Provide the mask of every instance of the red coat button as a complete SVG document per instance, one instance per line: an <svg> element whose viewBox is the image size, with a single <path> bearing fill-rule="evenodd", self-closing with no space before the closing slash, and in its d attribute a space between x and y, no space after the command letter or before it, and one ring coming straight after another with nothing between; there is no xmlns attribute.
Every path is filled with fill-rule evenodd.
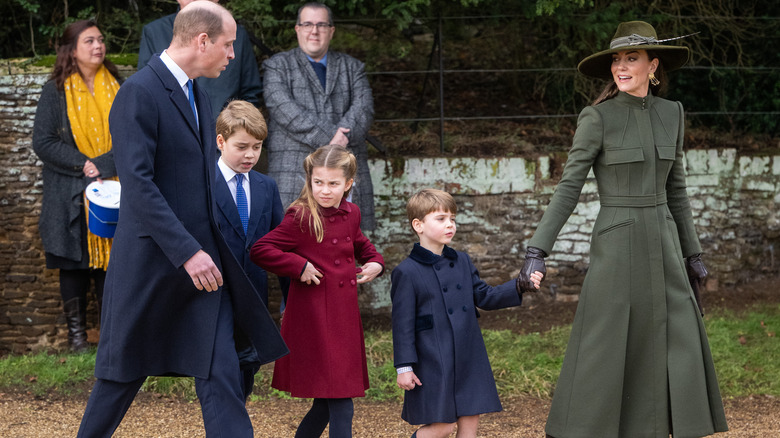
<svg viewBox="0 0 780 438"><path fill-rule="evenodd" d="M332 224L335 220L335 218L331 216L330 218L329 216L329 220Z"/></svg>
<svg viewBox="0 0 780 438"><path fill-rule="evenodd" d="M336 259L334 262L334 264L338 266L341 263L340 260Z"/></svg>
<svg viewBox="0 0 780 438"><path fill-rule="evenodd" d="M357 285L356 284L356 280L355 279L351 279L353 280L350 280L350 284L353 286Z"/></svg>
<svg viewBox="0 0 780 438"><path fill-rule="evenodd" d="M338 243L338 239L337 238L333 238L335 239L332 239L332 244L336 245Z"/></svg>

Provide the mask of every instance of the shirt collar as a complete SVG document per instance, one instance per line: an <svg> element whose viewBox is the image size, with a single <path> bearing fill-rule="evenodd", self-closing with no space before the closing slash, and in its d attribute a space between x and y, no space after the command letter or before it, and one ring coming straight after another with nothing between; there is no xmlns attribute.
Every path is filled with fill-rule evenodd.
<svg viewBox="0 0 780 438"><path fill-rule="evenodd" d="M181 67L180 68L167 53L167 51L163 51L160 56L161 61L162 61L174 76L177 81L181 87L185 87L189 79L190 79Z"/></svg>
<svg viewBox="0 0 780 438"><path fill-rule="evenodd" d="M320 61L316 61L307 54L306 55L307 59L311 62L319 63L323 65L327 66L327 52Z"/></svg>
<svg viewBox="0 0 780 438"><path fill-rule="evenodd" d="M221 157L220 157L217 164L226 182L234 178L237 173L227 165ZM244 177L248 182L249 179L249 173L242 173Z"/></svg>
<svg viewBox="0 0 780 438"><path fill-rule="evenodd" d="M423 247L419 243L415 243L409 257L418 262L424 264L433 265L444 257L453 260L457 260L457 252L453 249L445 245L442 252L442 256L438 255Z"/></svg>

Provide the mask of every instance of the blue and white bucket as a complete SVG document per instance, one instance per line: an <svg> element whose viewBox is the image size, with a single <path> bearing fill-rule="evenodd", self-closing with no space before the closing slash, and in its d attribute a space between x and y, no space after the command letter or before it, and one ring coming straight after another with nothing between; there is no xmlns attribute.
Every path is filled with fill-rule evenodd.
<svg viewBox="0 0 780 438"><path fill-rule="evenodd" d="M121 187L119 181L107 180L101 182L95 181L89 184L86 189L85 193L88 203L88 226L90 231L97 236L108 238L113 238L118 220L120 200L120 191Z"/></svg>

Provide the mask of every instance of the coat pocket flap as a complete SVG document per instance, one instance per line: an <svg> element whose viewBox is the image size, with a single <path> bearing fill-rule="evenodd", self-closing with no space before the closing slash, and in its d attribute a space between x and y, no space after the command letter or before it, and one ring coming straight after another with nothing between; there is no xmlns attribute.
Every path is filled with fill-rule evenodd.
<svg viewBox="0 0 780 438"><path fill-rule="evenodd" d="M629 148L604 149L605 157L605 161L607 165L611 165L645 161L644 160L643 151L641 147L633 147Z"/></svg>
<svg viewBox="0 0 780 438"><path fill-rule="evenodd" d="M415 326L415 331L417 332L425 330L433 329L433 317L431 313L426 315L421 315L416 317Z"/></svg>
<svg viewBox="0 0 780 438"><path fill-rule="evenodd" d="M674 160L676 153L676 145L656 145L656 149L658 154L659 159L666 160Z"/></svg>

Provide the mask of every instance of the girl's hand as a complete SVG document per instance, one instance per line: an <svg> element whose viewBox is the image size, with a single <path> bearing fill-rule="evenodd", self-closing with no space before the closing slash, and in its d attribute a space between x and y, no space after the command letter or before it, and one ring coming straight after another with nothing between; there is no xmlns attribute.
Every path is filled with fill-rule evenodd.
<svg viewBox="0 0 780 438"><path fill-rule="evenodd" d="M357 283L359 284L366 283L371 281L379 275L382 271L382 265L376 262L369 262L362 266L360 271L357 275Z"/></svg>
<svg viewBox="0 0 780 438"><path fill-rule="evenodd" d="M415 388L415 386L422 386L421 382L414 372L411 371L403 373L397 375L397 384L401 389L406 390L411 390Z"/></svg>
<svg viewBox="0 0 780 438"><path fill-rule="evenodd" d="M300 281L309 284L313 281L316 286L320 284L319 278L323 277L323 274L316 269L311 263L307 262L304 270L300 278Z"/></svg>

